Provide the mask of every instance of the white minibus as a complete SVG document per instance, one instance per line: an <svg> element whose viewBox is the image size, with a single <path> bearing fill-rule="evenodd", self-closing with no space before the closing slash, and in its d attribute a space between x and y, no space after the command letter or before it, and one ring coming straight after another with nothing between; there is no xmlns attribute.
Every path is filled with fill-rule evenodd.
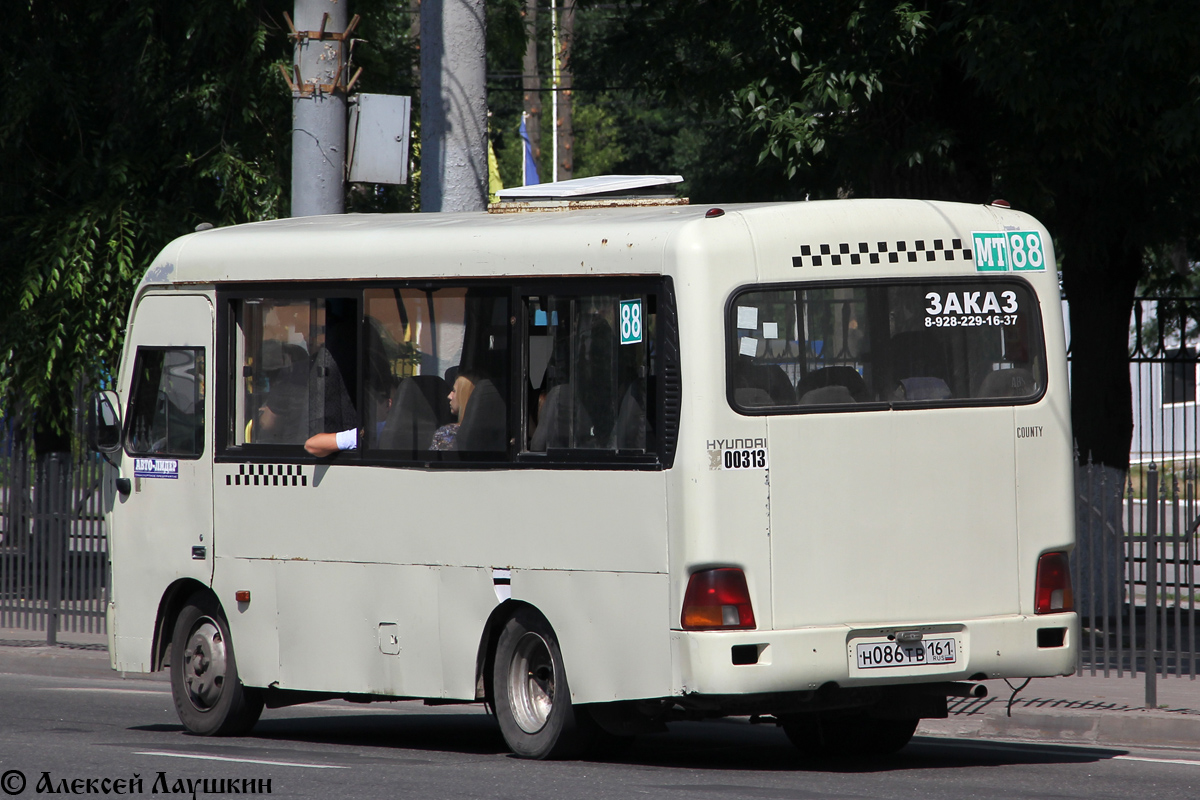
<svg viewBox="0 0 1200 800"><path fill-rule="evenodd" d="M947 716L947 697L979 694L981 680L1071 674L1079 642L1066 557L1074 544L1072 442L1060 294L1050 234L1032 217L998 205L858 199L762 205L674 205L472 214L352 215L288 219L194 232L173 242L153 261L133 300L117 387L94 398L92 440L119 470L109 522L113 596L107 613L112 667L132 673L169 668L175 705L186 730L203 735L248 732L264 709L322 700L488 703L511 750L527 758L559 757L657 730L676 720L745 715L778 725L806 752L872 754L903 748L921 719Z"/></svg>

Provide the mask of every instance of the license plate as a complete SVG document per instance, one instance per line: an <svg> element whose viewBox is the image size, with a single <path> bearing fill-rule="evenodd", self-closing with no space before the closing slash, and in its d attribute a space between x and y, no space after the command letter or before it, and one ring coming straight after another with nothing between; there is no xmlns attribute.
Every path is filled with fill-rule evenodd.
<svg viewBox="0 0 1200 800"><path fill-rule="evenodd" d="M911 643L904 643L892 641L856 643L857 664L859 669L868 669L956 663L956 644L953 638L929 639Z"/></svg>

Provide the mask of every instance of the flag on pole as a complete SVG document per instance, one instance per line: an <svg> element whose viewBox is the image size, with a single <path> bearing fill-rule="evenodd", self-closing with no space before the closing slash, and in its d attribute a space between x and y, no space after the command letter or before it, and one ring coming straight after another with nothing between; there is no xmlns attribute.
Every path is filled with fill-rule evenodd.
<svg viewBox="0 0 1200 800"><path fill-rule="evenodd" d="M523 111L519 128L519 135L523 142L523 148L524 156L522 166L522 179L523 185L529 185L540 184L540 180L536 162L532 149L532 145L528 135L526 124L527 113Z"/></svg>

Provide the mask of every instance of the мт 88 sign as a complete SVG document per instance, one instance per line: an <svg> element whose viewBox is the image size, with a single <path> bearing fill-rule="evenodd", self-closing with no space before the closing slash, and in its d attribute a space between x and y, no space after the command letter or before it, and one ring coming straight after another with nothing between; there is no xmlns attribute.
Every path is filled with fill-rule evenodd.
<svg viewBox="0 0 1200 800"><path fill-rule="evenodd" d="M1046 256L1040 232L1034 231L1006 231L1004 232L976 232L972 234L974 249L974 258L977 271L1038 271L1046 269Z"/></svg>

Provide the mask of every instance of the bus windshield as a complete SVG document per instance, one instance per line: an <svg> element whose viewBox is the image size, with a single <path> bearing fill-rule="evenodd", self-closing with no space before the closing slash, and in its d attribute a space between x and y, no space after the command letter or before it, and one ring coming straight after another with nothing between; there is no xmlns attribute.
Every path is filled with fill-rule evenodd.
<svg viewBox="0 0 1200 800"><path fill-rule="evenodd" d="M851 282L751 288L739 294L730 305L728 322L729 396L734 408L745 413L821 411L899 407L1027 403L1035 401L1045 389L1045 354L1036 300L1027 283L1013 280L930 280L921 281Z"/></svg>

